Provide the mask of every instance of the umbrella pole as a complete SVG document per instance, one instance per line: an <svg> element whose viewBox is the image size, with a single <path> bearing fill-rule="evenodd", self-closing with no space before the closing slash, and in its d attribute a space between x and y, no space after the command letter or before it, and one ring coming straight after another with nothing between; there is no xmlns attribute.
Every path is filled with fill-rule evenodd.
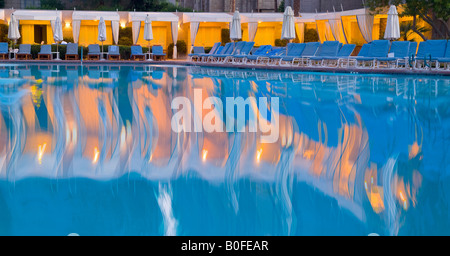
<svg viewBox="0 0 450 256"><path fill-rule="evenodd" d="M104 60L104 58L103 55L104 57L103 50L103 40L102 42L102 47L101 56L101 60Z"/></svg>

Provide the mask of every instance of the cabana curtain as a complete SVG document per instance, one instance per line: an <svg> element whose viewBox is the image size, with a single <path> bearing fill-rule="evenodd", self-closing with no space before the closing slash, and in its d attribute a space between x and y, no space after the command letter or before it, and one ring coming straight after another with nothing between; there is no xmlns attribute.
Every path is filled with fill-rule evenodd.
<svg viewBox="0 0 450 256"><path fill-rule="evenodd" d="M80 31L81 20L74 20L72 21L72 25L73 35L74 43L78 43L79 39L79 35Z"/></svg>
<svg viewBox="0 0 450 256"><path fill-rule="evenodd" d="M296 32L299 39L299 43L304 43L304 32L305 24L302 22L298 23L296 23L295 26Z"/></svg>
<svg viewBox="0 0 450 256"><path fill-rule="evenodd" d="M132 24L132 30L133 44L136 45L138 40L141 26L141 21L133 21Z"/></svg>
<svg viewBox="0 0 450 256"><path fill-rule="evenodd" d="M176 21L172 21L171 24L172 39L174 44L173 51L173 59L176 59L177 57L177 50L178 32L178 22Z"/></svg>
<svg viewBox="0 0 450 256"><path fill-rule="evenodd" d="M249 23L248 24L248 41L253 42L256 36L257 31L258 27L258 23L256 22L251 22Z"/></svg>
<svg viewBox="0 0 450 256"><path fill-rule="evenodd" d="M195 44L195 40L199 27L199 22L191 22L190 25L191 42L191 48L189 52L189 53L192 52L194 44Z"/></svg>
<svg viewBox="0 0 450 256"><path fill-rule="evenodd" d="M118 43L119 37L119 21L111 21L111 25L113 37L114 42L117 46Z"/></svg>
<svg viewBox="0 0 450 256"><path fill-rule="evenodd" d="M356 15L358 26L364 39L369 43L373 41L372 36L372 31L374 20L374 16L373 16L366 12L365 14L357 15Z"/></svg>
<svg viewBox="0 0 450 256"><path fill-rule="evenodd" d="M329 22L330 27L334 38L338 41L344 44L348 43L344 32L343 29L342 21L339 19L330 19Z"/></svg>

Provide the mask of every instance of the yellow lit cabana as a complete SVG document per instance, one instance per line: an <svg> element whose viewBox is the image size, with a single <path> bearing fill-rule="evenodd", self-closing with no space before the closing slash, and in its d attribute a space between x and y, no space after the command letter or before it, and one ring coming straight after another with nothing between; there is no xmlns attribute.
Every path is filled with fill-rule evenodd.
<svg viewBox="0 0 450 256"><path fill-rule="evenodd" d="M296 33L298 37L300 43L304 43L304 34L306 29L317 29L315 21L315 15L317 14L311 13L300 13L300 17L296 17L295 21L295 25Z"/></svg>
<svg viewBox="0 0 450 256"><path fill-rule="evenodd" d="M106 45L115 43L116 44L118 43L119 35L119 27L120 17L119 13L115 12L97 11L74 11L72 15L72 26L73 36L74 42L80 45L98 44L102 43L98 39L98 26L100 18L103 18L105 21L107 34L107 38L104 42Z"/></svg>
<svg viewBox="0 0 450 256"><path fill-rule="evenodd" d="M61 12L55 10L51 11L45 10L17 10L13 12L15 17L19 23L21 30L20 32L23 44L41 44L43 41L43 44L54 44L53 36L52 27L57 17L62 18Z"/></svg>
<svg viewBox="0 0 450 256"><path fill-rule="evenodd" d="M241 13L241 21L243 33L243 41L254 41L256 46L265 45L273 45L275 42L275 40L281 38L281 34L283 18L283 13Z"/></svg>
<svg viewBox="0 0 450 256"><path fill-rule="evenodd" d="M143 45L147 46L148 42L144 40L143 36L144 34L144 25L147 14L148 15L152 23L153 40L150 41L150 45L161 45L165 49L167 49L168 45L173 42L175 43L177 39L178 35L178 16L172 13L162 12L128 12L128 22L132 22L132 30L133 44Z"/></svg>
<svg viewBox="0 0 450 256"><path fill-rule="evenodd" d="M341 18L341 12L334 12L332 13L328 13L316 15L315 19L320 42L322 43L325 41L332 41L336 40L344 44L348 43L346 36L344 32L342 23Z"/></svg>
<svg viewBox="0 0 450 256"><path fill-rule="evenodd" d="M206 47L211 47L215 43L221 41L221 29L229 29L229 24L232 19L232 15L225 13L182 13L182 24L180 30L180 38L188 43L186 44L190 46L192 51L193 46L196 45Z"/></svg>

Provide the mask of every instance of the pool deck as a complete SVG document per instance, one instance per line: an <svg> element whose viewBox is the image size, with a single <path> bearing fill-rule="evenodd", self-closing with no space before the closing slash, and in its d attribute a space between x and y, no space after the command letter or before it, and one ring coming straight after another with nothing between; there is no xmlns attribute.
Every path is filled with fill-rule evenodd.
<svg viewBox="0 0 450 256"><path fill-rule="evenodd" d="M391 68L357 68L353 67L349 68L333 67L308 67L286 66L251 65L243 64L234 64L200 63L183 60L150 61L138 61L124 60L116 61L104 60L100 61L86 60L81 61L53 60L3 60L2 63L7 64L41 64L52 65L56 64L67 65L99 65L103 64L112 65L183 65L190 66L211 67L234 68L242 69L261 70L288 71L322 72L340 73L383 74L395 74L418 75L433 75L450 76L450 70L441 70L409 69L399 68L401 69Z"/></svg>

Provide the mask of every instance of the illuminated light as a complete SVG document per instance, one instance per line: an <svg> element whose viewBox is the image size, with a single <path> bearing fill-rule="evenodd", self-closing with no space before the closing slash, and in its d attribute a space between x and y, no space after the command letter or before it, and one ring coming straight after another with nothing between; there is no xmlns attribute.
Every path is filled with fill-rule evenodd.
<svg viewBox="0 0 450 256"><path fill-rule="evenodd" d="M92 163L94 164L98 161L99 153L101 152L99 152L97 147L95 147L94 150L94 157Z"/></svg>
<svg viewBox="0 0 450 256"><path fill-rule="evenodd" d="M401 200L405 202L405 199L402 192L400 190L399 195Z"/></svg>
<svg viewBox="0 0 450 256"><path fill-rule="evenodd" d="M124 22L123 22L119 25L121 25L121 28L125 28L126 27L126 23Z"/></svg>
<svg viewBox="0 0 450 256"><path fill-rule="evenodd" d="M258 21L258 24L261 24L262 22L263 21Z"/></svg>
<svg viewBox="0 0 450 256"><path fill-rule="evenodd" d="M258 164L260 161L263 149L261 148L257 151L257 155L256 157Z"/></svg>
<svg viewBox="0 0 450 256"><path fill-rule="evenodd" d="M204 149L202 151L202 158L203 162L205 162L207 157L208 151Z"/></svg>
<svg viewBox="0 0 450 256"><path fill-rule="evenodd" d="M65 26L66 28L70 28L70 22L65 22Z"/></svg>
<svg viewBox="0 0 450 256"><path fill-rule="evenodd" d="M40 165L42 162L42 158L46 148L46 143L42 144L44 145L39 145L38 148L38 161Z"/></svg>

